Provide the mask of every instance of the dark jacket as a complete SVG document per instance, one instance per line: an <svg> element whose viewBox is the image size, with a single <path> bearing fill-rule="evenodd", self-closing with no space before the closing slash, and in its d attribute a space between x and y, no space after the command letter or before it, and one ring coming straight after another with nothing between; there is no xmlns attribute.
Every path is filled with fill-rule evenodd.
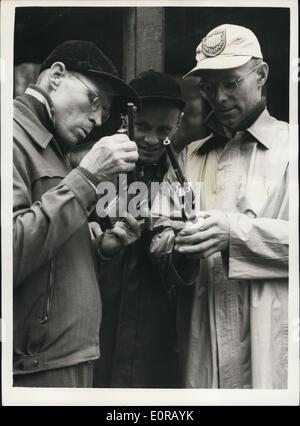
<svg viewBox="0 0 300 426"><path fill-rule="evenodd" d="M149 243L151 239L145 231L139 240L126 248L109 262L100 266L100 284L103 303L103 314L100 335L101 358L95 363L94 372L94 387L105 387L174 388L181 386L179 359L177 344L176 317L176 297L175 290L178 284L183 284L172 262L171 256L158 258L158 262L154 262L149 253ZM154 167L148 176L148 184L152 181L160 181L163 176Z"/></svg>
<svg viewBox="0 0 300 426"><path fill-rule="evenodd" d="M101 314L101 303L95 266L94 254L89 232L87 218L95 205L96 197L95 191L85 178L76 170L71 171L55 141L51 132L43 125L35 111L36 99L28 95L14 100L14 200L13 213L14 279L13 311L14 321L14 373L21 374L67 366L99 358L99 330Z"/></svg>

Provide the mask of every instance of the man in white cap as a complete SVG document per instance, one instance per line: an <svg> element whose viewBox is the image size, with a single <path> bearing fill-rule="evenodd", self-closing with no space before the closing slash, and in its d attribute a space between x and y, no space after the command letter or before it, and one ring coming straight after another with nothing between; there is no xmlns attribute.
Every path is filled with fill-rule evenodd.
<svg viewBox="0 0 300 426"><path fill-rule="evenodd" d="M241 26L224 24L214 29L205 37L197 48L196 55L197 65L184 77L199 76L199 91L212 108L205 124L211 129L211 135L188 146L186 165L186 174L189 182L201 182L200 207L203 221L189 226L177 233L175 250L200 259L200 272L192 301L184 351L185 386L203 388L287 388L288 320L288 124L271 117L267 110L262 93L268 74L268 65L264 62L259 43L252 31Z"/></svg>

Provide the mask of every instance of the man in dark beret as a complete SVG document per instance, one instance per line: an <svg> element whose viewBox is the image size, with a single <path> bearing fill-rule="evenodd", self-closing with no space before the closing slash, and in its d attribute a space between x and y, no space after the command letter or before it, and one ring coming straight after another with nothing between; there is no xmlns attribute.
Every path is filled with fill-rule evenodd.
<svg viewBox="0 0 300 426"><path fill-rule="evenodd" d="M93 363L99 356L99 330L101 315L101 301L95 264L95 251L100 248L102 256L108 256L112 247L116 252L136 239L140 233L137 221L129 215L121 222L117 222L110 233L108 246L105 235L92 244L87 220L96 205L96 188L100 182L113 180L118 173L132 171L138 158L137 145L124 134L101 138L84 157L77 168L72 169L65 154L77 144L84 142L91 132L99 127L109 118L112 99L134 100L136 93L119 78L115 66L92 42L74 40L66 42L54 49L41 66L37 84L29 86L24 96L17 97L14 103L14 199L13 214L14 276L14 386L69 387L89 387L92 383Z"/></svg>

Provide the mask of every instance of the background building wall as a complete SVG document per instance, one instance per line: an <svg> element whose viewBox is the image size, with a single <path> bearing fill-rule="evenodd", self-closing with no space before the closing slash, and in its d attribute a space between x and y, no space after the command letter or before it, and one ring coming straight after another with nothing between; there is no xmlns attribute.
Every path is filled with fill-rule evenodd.
<svg viewBox="0 0 300 426"><path fill-rule="evenodd" d="M197 91L195 80L184 81L180 77L195 66L195 50L200 41L212 28L223 23L231 23L245 26L254 31L260 41L265 60L270 64L270 73L267 85L267 94L268 108L273 115L285 121L289 121L289 74L290 22L289 9L283 8L213 7L42 7L20 7L16 9L15 24L15 43L14 60L16 68L15 79L16 96L24 91L26 84L35 80L38 66L55 46L69 39L79 39L93 41L113 60L120 74L128 82L141 72L152 68L158 71L163 71L175 77L181 85L186 103L185 115L182 126L177 135L176 142L179 148L197 138L204 136L207 131L202 124L203 119L207 112L207 107ZM101 131L105 134L111 132L114 126L108 123Z"/></svg>

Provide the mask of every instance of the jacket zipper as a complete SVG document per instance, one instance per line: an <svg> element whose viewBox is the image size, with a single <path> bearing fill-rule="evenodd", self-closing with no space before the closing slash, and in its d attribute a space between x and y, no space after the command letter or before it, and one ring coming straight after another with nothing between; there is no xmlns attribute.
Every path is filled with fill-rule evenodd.
<svg viewBox="0 0 300 426"><path fill-rule="evenodd" d="M51 261L50 268L50 272L49 279L47 287L45 301L44 303L42 317L40 321L41 324L47 324L49 320L50 311L51 307L52 299L53 296L54 282L55 277L54 270L55 263L54 258Z"/></svg>

